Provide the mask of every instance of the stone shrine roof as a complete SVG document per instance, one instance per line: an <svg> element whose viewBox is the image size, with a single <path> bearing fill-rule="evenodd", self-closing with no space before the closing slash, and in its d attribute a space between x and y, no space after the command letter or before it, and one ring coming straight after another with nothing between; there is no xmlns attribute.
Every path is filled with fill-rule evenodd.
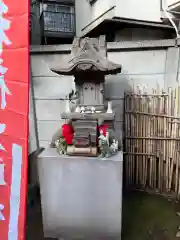
<svg viewBox="0 0 180 240"><path fill-rule="evenodd" d="M74 38L70 59L66 62L59 63L57 67L50 68L52 69L50 70L60 75L76 75L82 73L88 73L86 72L92 73L96 73L98 72L104 74L102 75L115 74L120 73L121 71L122 66L119 64L114 63L108 60L104 57L102 55L99 48L98 44L94 44L91 40L90 38L86 38L82 39L78 38Z"/></svg>

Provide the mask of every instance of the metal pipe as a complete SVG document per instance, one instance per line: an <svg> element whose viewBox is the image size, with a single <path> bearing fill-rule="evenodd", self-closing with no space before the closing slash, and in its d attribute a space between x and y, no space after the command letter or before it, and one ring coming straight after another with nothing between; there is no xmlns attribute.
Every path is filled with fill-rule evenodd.
<svg viewBox="0 0 180 240"><path fill-rule="evenodd" d="M162 5L161 3L162 7L162 8L165 14L174 28L176 33L176 38L179 39L180 37L179 32L176 25L172 19L168 11L167 12L167 8L166 5L167 7L166 0L161 0L162 2L161 1Z"/></svg>
<svg viewBox="0 0 180 240"><path fill-rule="evenodd" d="M180 12L175 11L171 10L167 10L167 12L171 12L169 13L180 15Z"/></svg>

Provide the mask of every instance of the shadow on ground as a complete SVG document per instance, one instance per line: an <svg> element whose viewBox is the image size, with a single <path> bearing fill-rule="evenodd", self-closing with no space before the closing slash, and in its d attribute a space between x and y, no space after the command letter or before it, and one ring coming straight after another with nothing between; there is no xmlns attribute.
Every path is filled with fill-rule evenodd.
<svg viewBox="0 0 180 240"><path fill-rule="evenodd" d="M122 240L172 240L176 239L176 234L180 225L180 218L177 214L177 212L180 212L180 204L170 201L160 196L155 196L140 192L132 192L124 194L123 203L123 209ZM40 205L40 201L38 199L33 206L29 207L28 211L27 228L27 235L26 240L50 240L43 237L42 222Z"/></svg>
<svg viewBox="0 0 180 240"><path fill-rule="evenodd" d="M180 204L170 201L169 201L163 197L155 195L150 195L145 193L139 192L132 192L125 195L123 203L123 225L122 227L123 231L122 236L122 240L172 240L176 239L176 234L180 225L180 217L176 214L180 209Z"/></svg>

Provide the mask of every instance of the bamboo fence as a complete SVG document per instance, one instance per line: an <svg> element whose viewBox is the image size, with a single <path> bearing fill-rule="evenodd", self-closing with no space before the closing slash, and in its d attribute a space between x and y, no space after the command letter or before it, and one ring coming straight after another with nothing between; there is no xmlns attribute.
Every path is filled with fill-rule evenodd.
<svg viewBox="0 0 180 240"><path fill-rule="evenodd" d="M132 93L125 93L125 169L125 181L127 187L131 186L136 188L145 189L152 189L161 193L168 193L172 192L176 194L177 197L180 197L180 87L174 88L176 89L169 88L166 94L165 92L158 87L152 90L152 94L147 94L145 90L142 90L137 87Z"/></svg>

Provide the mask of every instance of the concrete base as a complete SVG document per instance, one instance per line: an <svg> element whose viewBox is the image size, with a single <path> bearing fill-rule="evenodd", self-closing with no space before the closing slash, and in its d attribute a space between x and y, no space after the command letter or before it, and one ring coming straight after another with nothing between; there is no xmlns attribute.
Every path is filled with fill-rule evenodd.
<svg viewBox="0 0 180 240"><path fill-rule="evenodd" d="M93 158L91 157L76 157L60 156L55 149L48 149L43 151L38 158L38 169L40 185L42 212L44 233L45 237L72 239L91 239L95 240L96 238L111 239L116 239L120 240L121 232L122 197L122 181L123 159L123 153L121 152L114 156L108 159Z"/></svg>

